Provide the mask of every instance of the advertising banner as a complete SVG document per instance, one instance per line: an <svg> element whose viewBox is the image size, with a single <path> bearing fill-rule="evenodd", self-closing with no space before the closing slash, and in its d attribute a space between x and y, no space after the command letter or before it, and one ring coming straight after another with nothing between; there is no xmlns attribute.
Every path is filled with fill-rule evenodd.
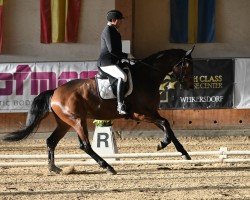
<svg viewBox="0 0 250 200"><path fill-rule="evenodd" d="M185 108L189 109L216 108L232 108L234 97L236 102L235 104L237 108L250 108L250 92L247 87L250 82L250 78L246 75L250 73L250 59L236 59L236 85L235 98L233 93L234 83L234 60L230 59L216 59L204 60L194 60L194 90L183 90L178 82L171 79L169 75L166 76L164 82L160 87L161 97L160 109L180 109ZM82 79L91 78L97 73L96 61L90 61L88 62L49 62L27 63L0 63L0 112L27 112L34 98L43 91L55 88L73 79L80 78Z"/></svg>
<svg viewBox="0 0 250 200"><path fill-rule="evenodd" d="M93 61L89 62L55 62L33 63L0 63L0 112L26 112L28 111L33 100L37 95L46 90L53 89L69 81L70 80L79 78L84 79L93 77L97 72L96 62Z"/></svg>
<svg viewBox="0 0 250 200"><path fill-rule="evenodd" d="M203 59L201 60L194 60L194 69L193 73L194 77L194 89L190 90L183 90L180 84L176 82L171 80L170 76L166 76L163 84L160 89L161 91L161 98L160 109L167 109L171 108L173 109L190 108L194 109L211 108L233 108L233 99L234 77L234 60L230 59L209 59L205 60Z"/></svg>

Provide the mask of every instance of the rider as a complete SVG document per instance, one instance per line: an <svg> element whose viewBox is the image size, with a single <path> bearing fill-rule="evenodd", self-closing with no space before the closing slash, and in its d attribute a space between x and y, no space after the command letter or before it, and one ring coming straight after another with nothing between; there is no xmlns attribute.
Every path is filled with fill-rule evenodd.
<svg viewBox="0 0 250 200"><path fill-rule="evenodd" d="M122 51L122 47L121 36L118 29L122 23L123 15L120 11L116 10L112 10L107 13L107 20L108 22L101 35L101 50L100 55L98 60L98 64L99 70L105 72L113 77L118 79L117 88L117 100L118 104L117 108L118 112L122 115L127 114L125 109L124 98L124 84L127 80L127 76L122 69L123 65L121 62L122 59L126 59L129 55L123 52Z"/></svg>

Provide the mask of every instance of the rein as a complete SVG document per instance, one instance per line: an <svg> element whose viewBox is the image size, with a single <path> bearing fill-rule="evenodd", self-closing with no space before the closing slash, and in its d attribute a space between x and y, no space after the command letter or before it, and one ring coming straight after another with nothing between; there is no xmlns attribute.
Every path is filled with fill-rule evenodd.
<svg viewBox="0 0 250 200"><path fill-rule="evenodd" d="M180 67L180 74L178 74L178 75L173 72L174 78L179 82L183 82L183 80L186 76L186 72L185 74L184 71L185 66L184 65L185 61L192 61L192 60L188 58L185 55L181 60L177 62L178 63L174 65L172 69L176 67ZM137 63L137 62L149 67L154 70L160 72L161 72L160 70L145 62L141 60L137 59L126 59L130 62L132 62Z"/></svg>
<svg viewBox="0 0 250 200"><path fill-rule="evenodd" d="M129 62L140 63L151 68L152 69L156 71L161 72L160 70L145 62L141 60L137 59L128 59Z"/></svg>

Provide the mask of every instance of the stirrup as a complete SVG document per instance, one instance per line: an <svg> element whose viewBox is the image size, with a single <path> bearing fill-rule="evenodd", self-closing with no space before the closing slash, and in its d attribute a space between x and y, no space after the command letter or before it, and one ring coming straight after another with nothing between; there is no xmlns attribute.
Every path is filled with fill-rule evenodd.
<svg viewBox="0 0 250 200"><path fill-rule="evenodd" d="M127 114L125 104L119 102L117 107L117 111L118 111L120 115L126 115Z"/></svg>

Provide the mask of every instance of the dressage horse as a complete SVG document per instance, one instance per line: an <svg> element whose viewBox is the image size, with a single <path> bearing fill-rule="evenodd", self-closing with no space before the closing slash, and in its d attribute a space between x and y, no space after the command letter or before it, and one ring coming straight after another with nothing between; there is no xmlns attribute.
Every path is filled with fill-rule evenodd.
<svg viewBox="0 0 250 200"><path fill-rule="evenodd" d="M138 121L153 123L165 133L163 139L158 146L157 150L163 149L172 142L180 153L184 159L191 159L189 155L174 134L168 121L159 115L158 108L160 100L159 87L167 74L171 72L174 77L184 88L188 89L193 87L193 64L191 54L194 47L188 51L180 49L172 49L159 52L133 64L130 67L133 83L133 91L125 100L127 107L128 115L119 115L116 109L116 99L103 100L99 95L95 79L78 79L70 81L53 90L48 90L39 94L34 100L28 113L26 122L26 126L22 129L6 135L4 140L9 141L18 141L28 137L40 123L42 119L46 117L51 110L58 125L47 140L48 156L48 166L50 171L60 173L61 169L55 166L54 152L58 143L65 135L71 127L75 130L80 141L80 148L92 157L102 168L106 169L108 173L116 174L116 171L106 161L92 150L88 136L87 119L97 119L106 120L122 118L129 118Z"/></svg>

